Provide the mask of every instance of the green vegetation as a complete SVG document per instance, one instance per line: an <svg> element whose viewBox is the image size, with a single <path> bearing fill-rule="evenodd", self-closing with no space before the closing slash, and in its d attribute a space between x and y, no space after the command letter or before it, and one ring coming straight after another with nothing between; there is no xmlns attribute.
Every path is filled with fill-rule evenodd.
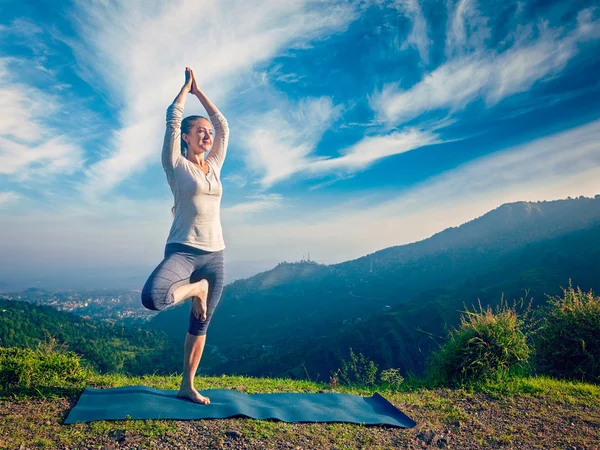
<svg viewBox="0 0 600 450"><path fill-rule="evenodd" d="M342 367L336 371L333 375L336 379L339 376L343 384L352 385L373 386L376 382L378 367L373 361L367 360L363 354L356 355L350 347L350 361L342 361Z"/></svg>
<svg viewBox="0 0 600 450"><path fill-rule="evenodd" d="M154 372L161 374L172 374L172 368L181 365L182 345L171 341L164 333L150 330L124 327L87 319L46 306L41 306L23 302L0 299L0 347L33 348L42 343L50 341L84 357L97 371L105 373L119 371L133 375Z"/></svg>
<svg viewBox="0 0 600 450"><path fill-rule="evenodd" d="M11 389L44 389L48 387L57 388L68 388L85 383L91 374L90 368L84 366L79 355L56 347L56 341L51 341L50 343L39 345L36 349L24 348L0 348L0 389L7 391Z"/></svg>
<svg viewBox="0 0 600 450"><path fill-rule="evenodd" d="M479 302L479 309L465 310L461 316L459 326L451 330L445 343L430 355L426 376L422 380L411 376L409 384L415 386L462 386L495 383L529 375L535 371L541 374L593 382L600 381L600 297L595 296L591 290L587 294L569 285L569 289L563 289L563 295L552 297L548 305L534 312L538 319L532 314L531 301L524 311L518 312L517 303L510 307L503 298L494 311L489 304L485 309ZM378 365L361 353L356 354L350 347L350 361L342 360L341 367L332 372L330 380L332 384L340 383L349 386L371 386L382 383L398 388L404 381L399 369L387 369L378 374ZM521 299L521 310L525 301Z"/></svg>
<svg viewBox="0 0 600 450"><path fill-rule="evenodd" d="M328 384L280 378L257 378L242 376L195 377L198 390L234 389L249 393L292 392L339 392L368 396L378 392L420 424L414 430L398 431L340 423L294 424L240 418L211 421L134 420L102 421L65 426L61 423L85 387L103 388L134 385L142 385L177 390L182 375L132 377L123 373L100 373L81 356L52 340L32 348L0 348L0 400L4 413L0 417L0 448L36 447L47 448L97 445L110 447L116 442L136 448L180 448L183 442L202 448L223 448L244 442L247 447L281 447L283 443L320 448L419 448L426 446L441 448L494 448L500 446L523 448L591 448L600 438L600 386L583 382L527 375L533 355L529 330L533 329L537 341L554 329L548 325L555 317L569 316L569 332L576 336L596 336L589 319L598 298L569 287L562 298L553 298L546 320L526 323L515 307L504 304L494 310L489 307L463 313L460 326L451 331L448 341L434 354L429 376L425 378L410 376L405 381L399 369L391 368L379 371L379 366L363 354L350 348L350 356L333 375ZM589 377L594 364L574 364L577 376ZM190 434L190 427L198 427L197 431ZM554 362L562 368L566 363Z"/></svg>
<svg viewBox="0 0 600 450"><path fill-rule="evenodd" d="M217 389L234 389L249 393L298 392L340 392L370 397L377 391L420 424L414 430L400 430L384 427L371 427L341 423L291 423L241 418L196 421L148 420L98 421L64 426L62 422L85 387L103 388L136 385L142 385L173 390L178 389L181 377L151 375L131 377L121 373L101 374L83 367L80 357L49 345L36 352L23 348L12 354L2 349L0 363L4 375L13 380L10 388L0 390L0 401L3 413L0 417L0 448L116 447L120 445L137 448L180 448L185 445L203 448L226 448L240 446L251 448L278 448L292 445L307 448L421 448L425 444L438 448L495 448L502 444L522 448L592 448L600 436L600 386L572 381L564 381L543 377L513 377L502 381L473 383L457 389L433 388L406 383L393 387L387 384L336 386L306 381L238 376L196 377L196 387L200 390ZM10 370L5 367L6 360L14 361Z"/></svg>
<svg viewBox="0 0 600 450"><path fill-rule="evenodd" d="M432 354L429 370L429 376L434 383L443 385L454 384L464 384L464 382L498 380L515 374L524 375L528 370L530 357L532 352L523 329L524 322L518 315L516 307L509 307L505 301L497 309L495 314L489 305L484 309L479 303L479 311L465 311L461 317L459 327L451 330L448 341L437 351Z"/></svg>
<svg viewBox="0 0 600 450"><path fill-rule="evenodd" d="M386 388L396 389L403 383L404 379L400 373L400 369L391 368L379 371L378 367L373 361L369 360L361 353L357 355L353 352L352 348L349 348L350 356L350 361L342 360L342 367L331 373L330 380L330 385L333 386L340 384L347 386L355 386L370 387L377 386Z"/></svg>
<svg viewBox="0 0 600 450"><path fill-rule="evenodd" d="M567 289L563 289L563 295L551 297L537 337L537 360L540 371L562 378L579 378L587 381L600 382L600 297L594 296L592 291L585 293L579 288L575 290L570 284Z"/></svg>

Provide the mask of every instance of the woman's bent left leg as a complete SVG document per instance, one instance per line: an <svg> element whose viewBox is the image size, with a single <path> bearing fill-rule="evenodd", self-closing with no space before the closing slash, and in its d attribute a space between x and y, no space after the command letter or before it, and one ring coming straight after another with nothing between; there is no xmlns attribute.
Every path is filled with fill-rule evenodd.
<svg viewBox="0 0 600 450"><path fill-rule="evenodd" d="M161 311L175 304L173 296L173 291L179 287L190 283L190 277L195 268L193 255L177 252L173 253L165 252L165 257L152 273L146 282L142 290L141 299L144 306L149 309Z"/></svg>

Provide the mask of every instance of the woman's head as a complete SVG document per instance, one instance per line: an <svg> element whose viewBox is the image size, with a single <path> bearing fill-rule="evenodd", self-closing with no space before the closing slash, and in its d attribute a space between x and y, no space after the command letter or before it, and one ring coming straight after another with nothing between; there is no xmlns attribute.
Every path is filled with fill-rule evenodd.
<svg viewBox="0 0 600 450"><path fill-rule="evenodd" d="M213 134L211 122L206 117L194 115L186 117L182 122L181 127L181 152L185 158L190 151L194 154L199 154L209 151L213 143Z"/></svg>

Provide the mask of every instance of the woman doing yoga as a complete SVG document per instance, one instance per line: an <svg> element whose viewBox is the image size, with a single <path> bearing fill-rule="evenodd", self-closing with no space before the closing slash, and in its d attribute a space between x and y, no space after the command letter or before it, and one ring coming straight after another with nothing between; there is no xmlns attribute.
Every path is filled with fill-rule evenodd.
<svg viewBox="0 0 600 450"><path fill-rule="evenodd" d="M187 398L197 403L210 404L210 399L200 394L193 385L194 379L204 348L208 326L222 294L224 283L224 266L223 251L225 247L220 220L220 206L222 194L220 175L226 154L229 136L229 129L226 119L198 87L192 70L186 67L185 82L178 95L167 110L166 120L167 124L162 153L162 163L169 185L174 196L173 221L166 244L163 260L152 273L142 289L141 298L143 304L147 309L162 310L173 306L191 297L190 319L184 347L183 377L178 396ZM210 120L201 116L188 116L182 121L184 103L189 93L195 94L208 113ZM204 156L211 149L210 156ZM214 137L211 122L214 127Z"/></svg>

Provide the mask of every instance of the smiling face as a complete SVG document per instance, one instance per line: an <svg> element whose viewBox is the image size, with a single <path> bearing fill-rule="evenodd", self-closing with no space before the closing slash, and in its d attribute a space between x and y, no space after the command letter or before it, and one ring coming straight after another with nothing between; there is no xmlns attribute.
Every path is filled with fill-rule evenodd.
<svg viewBox="0 0 600 450"><path fill-rule="evenodd" d="M200 118L193 122L188 133L183 133L182 138L187 143L188 155L192 156L201 154L210 150L213 143L213 132L211 123L208 119Z"/></svg>

